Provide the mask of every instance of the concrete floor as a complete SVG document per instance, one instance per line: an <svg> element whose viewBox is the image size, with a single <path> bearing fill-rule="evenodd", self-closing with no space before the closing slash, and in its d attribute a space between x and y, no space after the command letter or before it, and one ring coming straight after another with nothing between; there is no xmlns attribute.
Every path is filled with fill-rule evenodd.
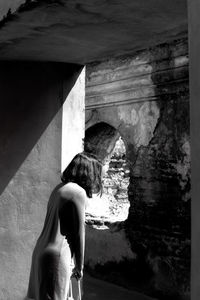
<svg viewBox="0 0 200 300"><path fill-rule="evenodd" d="M81 300L152 300L154 299L149 297L133 291L130 291L126 289L110 283L100 280L96 279L92 277L87 274L84 274L83 287L84 292L83 299Z"/></svg>

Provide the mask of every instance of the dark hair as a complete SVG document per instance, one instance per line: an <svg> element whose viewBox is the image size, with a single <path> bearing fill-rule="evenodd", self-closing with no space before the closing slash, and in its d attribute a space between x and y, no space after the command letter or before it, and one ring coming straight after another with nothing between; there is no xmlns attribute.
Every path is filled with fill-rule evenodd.
<svg viewBox="0 0 200 300"><path fill-rule="evenodd" d="M102 195L102 183L101 179L102 171L102 164L94 155L84 152L83 152L76 155L75 156L64 171L61 176L61 179L63 183L73 182L78 184L80 186L85 190L88 197L92 199L92 194L93 192L98 193Z"/></svg>

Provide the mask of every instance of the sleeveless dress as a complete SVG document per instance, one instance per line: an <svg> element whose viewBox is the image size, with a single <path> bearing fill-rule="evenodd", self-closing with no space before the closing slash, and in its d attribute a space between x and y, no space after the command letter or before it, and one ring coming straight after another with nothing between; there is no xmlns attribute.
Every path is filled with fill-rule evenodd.
<svg viewBox="0 0 200 300"><path fill-rule="evenodd" d="M38 239L32 255L32 261L29 281L29 285L26 299L43 300L67 300L68 296L69 284L73 266L73 243L70 243L70 231L67 238L65 235L60 238L60 231L62 215L60 205L61 200L59 196L50 198L47 209L47 212L42 232ZM69 202L68 213L65 207L65 220L71 222L70 218L72 218L72 213ZM71 232L71 236L73 236L73 232ZM57 242L58 235L59 237Z"/></svg>

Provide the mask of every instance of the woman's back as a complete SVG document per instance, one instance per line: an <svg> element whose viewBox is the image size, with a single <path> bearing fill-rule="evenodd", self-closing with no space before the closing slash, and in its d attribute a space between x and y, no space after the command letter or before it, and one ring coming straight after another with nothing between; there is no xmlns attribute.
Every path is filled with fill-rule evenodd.
<svg viewBox="0 0 200 300"><path fill-rule="evenodd" d="M37 242L32 257L32 263L27 296L32 299L39 300L66 300L69 283L71 274L78 279L82 278L83 272L85 241L85 206L87 197L91 198L93 191L102 193L101 175L102 167L101 163L90 154L82 153L78 153L72 160L62 174L61 178L62 184L56 188L52 194L48 203L47 212L43 229ZM75 264L72 272L71 262L72 256Z"/></svg>
<svg viewBox="0 0 200 300"><path fill-rule="evenodd" d="M84 190L81 187L74 183L69 183L62 186L54 192L50 198L47 209L47 212L43 229L34 249L32 259L32 265L29 286L28 296L34 299L45 300L45 297L50 297L50 294L45 296L44 291L50 290L49 294L55 290L62 292L58 298L59 300L66 296L66 292L68 288L69 279L72 271L71 259L75 251L76 243L76 238L80 224L79 216L80 212L80 207L84 209L86 195ZM81 214L85 213L83 210ZM57 287L54 286L56 283Z"/></svg>

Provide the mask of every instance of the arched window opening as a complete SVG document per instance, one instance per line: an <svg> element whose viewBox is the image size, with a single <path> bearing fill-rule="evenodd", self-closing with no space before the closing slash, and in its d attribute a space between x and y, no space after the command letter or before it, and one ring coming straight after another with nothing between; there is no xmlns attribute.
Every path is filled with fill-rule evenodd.
<svg viewBox="0 0 200 300"><path fill-rule="evenodd" d="M108 124L101 122L86 130L85 139L85 150L96 155L101 160L104 165L103 188L103 193L102 197L94 194L93 198L88 200L88 205L86 212L87 217L93 219L100 219L103 221L109 221L113 222L118 221L122 221L127 219L130 204L128 198L129 172L129 168L126 159L126 148L122 138L116 129Z"/></svg>
<svg viewBox="0 0 200 300"><path fill-rule="evenodd" d="M107 170L103 182L104 191L103 198L104 196L109 204L109 215L112 219L120 221L127 219L129 210L130 204L128 200L128 195L127 190L128 192L129 178L129 169L126 160L126 149L123 141L120 136L116 142L113 150L107 159L106 158Z"/></svg>

